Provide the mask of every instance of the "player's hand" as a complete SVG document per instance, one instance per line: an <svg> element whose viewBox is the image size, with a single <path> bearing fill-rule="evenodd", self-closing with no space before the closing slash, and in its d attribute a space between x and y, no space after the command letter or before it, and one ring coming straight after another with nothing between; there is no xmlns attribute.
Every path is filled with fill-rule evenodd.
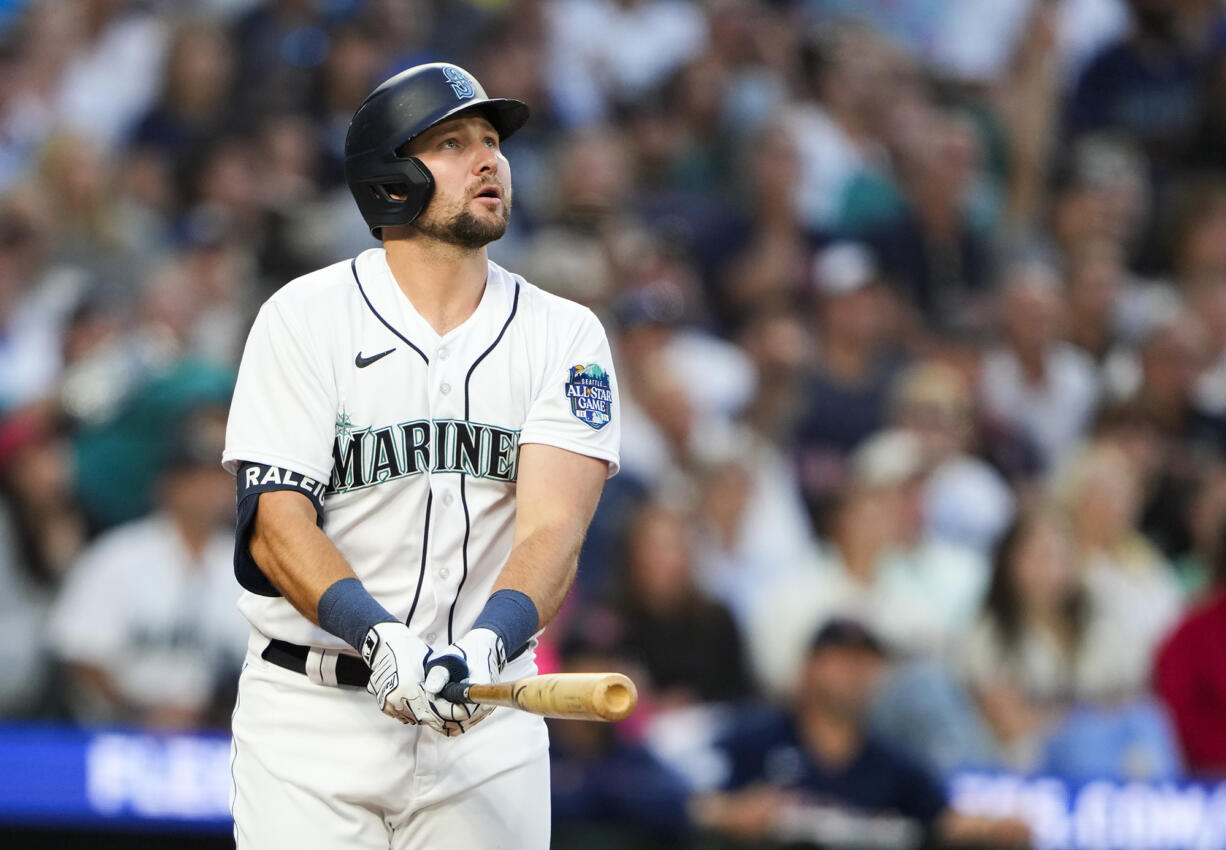
<svg viewBox="0 0 1226 850"><path fill-rule="evenodd" d="M387 622L377 624L369 630L362 644L362 656L372 673L366 689L374 696L382 712L407 724L423 723L442 732L442 721L431 712L426 696L422 691L423 664L430 651L428 646L413 634L402 622Z"/></svg>
<svg viewBox="0 0 1226 850"><path fill-rule="evenodd" d="M473 703L453 703L441 697L441 689L450 682L466 682L470 684L489 684L497 681L506 664L506 652L502 641L492 630L481 628L472 630L429 660L426 666L426 677L423 687L429 699L429 705L433 714L445 723L447 735L462 734L491 713L494 707Z"/></svg>

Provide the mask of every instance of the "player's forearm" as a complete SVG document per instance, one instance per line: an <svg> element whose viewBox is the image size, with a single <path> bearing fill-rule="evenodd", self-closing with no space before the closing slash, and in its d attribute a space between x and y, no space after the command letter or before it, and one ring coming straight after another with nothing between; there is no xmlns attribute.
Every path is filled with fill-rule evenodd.
<svg viewBox="0 0 1226 850"><path fill-rule="evenodd" d="M538 628L543 628L553 619L568 594L576 575L579 549L583 539L583 528L545 527L534 530L514 548L508 561L495 583L493 593L502 590L517 590L527 595L536 607L539 619Z"/></svg>
<svg viewBox="0 0 1226 850"><path fill-rule="evenodd" d="M511 554L495 582L489 601L474 623L474 628L487 628L501 638L508 653L512 653L529 640L534 633L551 621L563 602L576 574L578 552L607 475L606 462L548 445L526 444L520 450L515 537Z"/></svg>
<svg viewBox="0 0 1226 850"><path fill-rule="evenodd" d="M316 524L310 503L296 494L287 492L274 492L261 495L250 544L251 555L272 584L301 614L315 624L319 624L318 605L325 591L339 580L357 577L339 551Z"/></svg>

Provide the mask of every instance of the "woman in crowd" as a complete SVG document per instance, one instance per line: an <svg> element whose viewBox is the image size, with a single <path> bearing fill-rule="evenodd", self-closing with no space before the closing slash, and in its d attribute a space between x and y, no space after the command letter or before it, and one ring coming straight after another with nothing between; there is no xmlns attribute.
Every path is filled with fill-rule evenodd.
<svg viewBox="0 0 1226 850"><path fill-rule="evenodd" d="M1134 631L1094 604L1078 572L1073 539L1067 525L1048 507L1023 512L1000 541L996 549L994 568L982 615L966 646L962 671L998 741L1000 757L1015 770L1058 769L1081 773L1092 760L1100 775L1168 773L1173 768L1169 738L1156 714L1137 701L1146 677L1146 657ZM1075 749L1064 745L1076 732L1082 736Z"/></svg>

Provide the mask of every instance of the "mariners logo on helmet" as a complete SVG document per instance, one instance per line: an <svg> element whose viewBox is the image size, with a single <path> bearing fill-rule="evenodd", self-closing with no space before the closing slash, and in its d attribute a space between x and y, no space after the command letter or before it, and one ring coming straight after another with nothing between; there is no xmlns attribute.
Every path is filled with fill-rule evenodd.
<svg viewBox="0 0 1226 850"><path fill-rule="evenodd" d="M570 399L572 412L574 416L595 430L600 430L612 420L612 393L608 373L597 364L571 366L570 378L566 385L566 396Z"/></svg>
<svg viewBox="0 0 1226 850"><path fill-rule="evenodd" d="M453 66L443 66L442 71L449 82L457 98L461 100L471 98L475 95L475 90L471 82L467 76L460 68Z"/></svg>

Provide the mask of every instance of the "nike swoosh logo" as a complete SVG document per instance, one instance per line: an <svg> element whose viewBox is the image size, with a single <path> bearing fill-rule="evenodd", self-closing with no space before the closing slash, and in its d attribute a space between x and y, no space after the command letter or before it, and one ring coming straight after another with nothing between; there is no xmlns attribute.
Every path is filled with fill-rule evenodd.
<svg viewBox="0 0 1226 850"><path fill-rule="evenodd" d="M357 368L364 368L395 351L397 349L393 348L365 358L360 352L356 356L354 361Z"/></svg>

